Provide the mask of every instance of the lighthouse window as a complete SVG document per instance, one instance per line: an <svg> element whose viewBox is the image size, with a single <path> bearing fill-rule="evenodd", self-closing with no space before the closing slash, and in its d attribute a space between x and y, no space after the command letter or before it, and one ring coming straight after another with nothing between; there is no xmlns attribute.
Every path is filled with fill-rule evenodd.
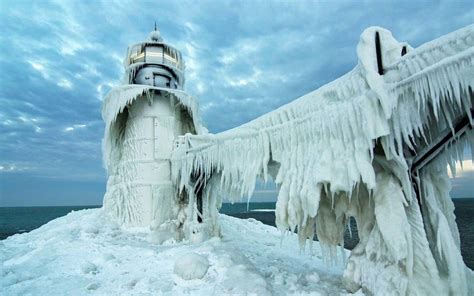
<svg viewBox="0 0 474 296"><path fill-rule="evenodd" d="M144 62L145 58L145 54L143 52L139 54L133 59L133 63L142 62Z"/></svg>
<svg viewBox="0 0 474 296"><path fill-rule="evenodd" d="M145 60L145 56L144 47L141 45L134 45L129 51L129 64L131 64L139 62L144 62Z"/></svg>
<svg viewBox="0 0 474 296"><path fill-rule="evenodd" d="M168 63L176 67L179 67L178 60L177 62L176 55L176 51L173 49L169 47L165 47L164 56L165 61L163 62Z"/></svg>
<svg viewBox="0 0 474 296"><path fill-rule="evenodd" d="M153 63L162 63L163 49L162 47L156 46L150 46L146 47L146 62Z"/></svg>
<svg viewBox="0 0 474 296"><path fill-rule="evenodd" d="M150 46L146 48L147 54L147 56L161 57L162 55L162 51L163 51L161 47L155 46Z"/></svg>

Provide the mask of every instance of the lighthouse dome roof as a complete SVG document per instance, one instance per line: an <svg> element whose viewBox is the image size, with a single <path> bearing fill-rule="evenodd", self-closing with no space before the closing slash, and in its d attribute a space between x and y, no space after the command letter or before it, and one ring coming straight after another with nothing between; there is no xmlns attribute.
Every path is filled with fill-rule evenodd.
<svg viewBox="0 0 474 296"><path fill-rule="evenodd" d="M159 31L159 30L156 29L156 30L150 32L149 37L148 35L149 39L149 40L158 42L162 41L161 35Z"/></svg>

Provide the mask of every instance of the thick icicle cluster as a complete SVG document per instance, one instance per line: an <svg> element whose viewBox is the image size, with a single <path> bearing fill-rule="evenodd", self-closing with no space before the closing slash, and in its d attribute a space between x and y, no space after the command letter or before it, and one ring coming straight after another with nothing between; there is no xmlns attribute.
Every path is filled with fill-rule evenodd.
<svg viewBox="0 0 474 296"><path fill-rule="evenodd" d="M257 178L271 175L280 187L276 212L276 225L283 230L298 230L301 241L314 236L315 230L321 243L332 254L336 245L341 244L348 217L355 217L359 231L360 241L349 259L344 278L347 288L354 291L361 286L378 293L423 293L438 285L439 290L455 294L467 294L466 282L458 245L443 241L458 237L446 187L438 187L439 182L448 180L436 170L427 167L420 172L419 180L420 194L413 189L410 169L413 152L433 142L440 131L451 126L456 118L467 116L472 128L472 119L474 76L474 26L469 26L414 49L405 44L397 42L388 31L375 27L369 28L362 34L357 50L359 63L353 70L340 78L276 110L239 127L216 135L185 136L180 147L173 152L172 170L174 182L182 189L192 184L192 176L199 174L204 180L212 180L211 194L223 194L225 198L252 196ZM380 36L385 75L378 74L374 38L376 31ZM473 150L472 132L466 132L464 137ZM414 198L418 193L425 204L421 209ZM456 272L460 272L456 284L445 284L453 279ZM434 229L425 232L423 222ZM404 46L409 50L402 58L401 53Z"/></svg>

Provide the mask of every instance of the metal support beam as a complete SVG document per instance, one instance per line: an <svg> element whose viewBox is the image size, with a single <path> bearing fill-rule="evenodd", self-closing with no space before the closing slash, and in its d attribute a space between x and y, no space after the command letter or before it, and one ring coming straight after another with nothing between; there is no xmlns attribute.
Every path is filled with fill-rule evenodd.
<svg viewBox="0 0 474 296"><path fill-rule="evenodd" d="M375 37L375 45L377 62L378 72L379 75L383 75L384 73L382 61L381 45L380 41L380 37L379 32L376 32Z"/></svg>
<svg viewBox="0 0 474 296"><path fill-rule="evenodd" d="M474 128L467 114L453 124L453 129L448 128L440 134L436 140L428 147L419 151L412 162L411 171L414 172L419 170L425 166L433 160L437 156L442 152L444 148L461 136L469 130ZM472 119L474 116L474 109L470 109L471 117Z"/></svg>
<svg viewBox="0 0 474 296"><path fill-rule="evenodd" d="M421 191L420 177L419 174L421 169L427 165L441 153L447 146L460 137L469 130L474 128L467 114L456 121L452 129L448 128L441 133L433 142L430 146L426 147L418 152L414 158L411 167L411 179L412 183L420 210L422 212ZM471 118L474 118L474 109L470 109Z"/></svg>

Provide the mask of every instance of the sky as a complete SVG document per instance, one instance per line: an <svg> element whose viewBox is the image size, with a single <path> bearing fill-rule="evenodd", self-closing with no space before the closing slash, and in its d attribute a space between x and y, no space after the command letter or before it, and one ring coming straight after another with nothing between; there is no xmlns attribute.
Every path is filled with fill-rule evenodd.
<svg viewBox="0 0 474 296"><path fill-rule="evenodd" d="M474 5L469 1L293 1L46 1L0 0L0 206L77 205L101 204L106 184L106 174L102 164L101 140L104 132L101 110L103 96L114 86L119 85L123 74L122 62L128 45L146 39L156 20L164 40L181 50L186 63L186 91L196 97L200 104L202 120L211 132L219 132L242 124L293 100L345 74L357 64L356 48L360 34L368 26L376 25L388 28L399 41L406 41L414 47L474 22ZM454 179L452 195L457 198L474 196L474 173L470 156L466 156L465 170ZM258 187L257 200L274 200L274 186Z"/></svg>

